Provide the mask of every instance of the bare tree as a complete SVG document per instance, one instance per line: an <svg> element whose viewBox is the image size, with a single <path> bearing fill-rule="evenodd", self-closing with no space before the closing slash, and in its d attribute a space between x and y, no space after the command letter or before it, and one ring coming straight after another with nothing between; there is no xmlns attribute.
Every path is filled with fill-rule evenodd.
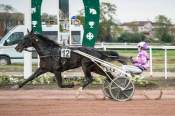
<svg viewBox="0 0 175 116"><path fill-rule="evenodd" d="M3 26L5 30L4 29L5 34L8 30L7 27L8 29L8 24L10 20L11 16L9 13L10 11L11 13L14 9L12 6L3 4L0 4L0 8L3 12L3 17L0 17L0 19L3 23L4 21Z"/></svg>
<svg viewBox="0 0 175 116"><path fill-rule="evenodd" d="M14 9L12 6L3 4L0 4L0 9L1 11L0 16L1 14L0 18L1 28L3 30L4 34L8 32L7 31L13 27L14 26L18 24L19 24L23 23L24 17L24 15L20 13L16 13L15 7Z"/></svg>
<svg viewBox="0 0 175 116"><path fill-rule="evenodd" d="M16 9L9 5L1 4L0 5L0 10L3 10L1 11L9 13L12 12L16 12Z"/></svg>
<svg viewBox="0 0 175 116"><path fill-rule="evenodd" d="M116 13L117 8L115 4L108 3L104 2L102 2L101 5L100 10L101 20L103 21L110 20L114 20L115 18L113 17L117 14Z"/></svg>
<svg viewBox="0 0 175 116"><path fill-rule="evenodd" d="M100 26L98 35L97 39L100 41L104 41L111 42L112 40L116 35L116 33L114 33L114 29L115 31L118 30L118 26L116 22L118 21L115 20L116 12L117 8L115 4L108 3L104 2L101 3L100 12Z"/></svg>
<svg viewBox="0 0 175 116"><path fill-rule="evenodd" d="M55 15L50 15L46 13L43 13L42 16L42 22L45 22L47 24L57 24L57 16Z"/></svg>

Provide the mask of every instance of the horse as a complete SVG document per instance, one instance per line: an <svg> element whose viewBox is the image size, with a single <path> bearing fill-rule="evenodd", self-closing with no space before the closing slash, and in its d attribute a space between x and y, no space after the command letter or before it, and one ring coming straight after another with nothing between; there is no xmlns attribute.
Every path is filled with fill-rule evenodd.
<svg viewBox="0 0 175 116"><path fill-rule="evenodd" d="M100 51L94 48L83 47L71 47L67 46L66 48L71 50L70 51L70 55L71 54L70 58L62 57L61 56L61 52L62 48L65 48L65 47L61 45L38 33L34 33L33 31L29 32L28 30L28 34L24 36L23 40L20 41L15 48L17 52L22 52L23 50L27 50L28 47L34 47L39 56L40 61L39 68L28 78L21 83L17 85L16 86L16 90L18 87L18 89L22 87L30 81L43 74L49 72L53 73L55 76L56 82L59 88L70 88L74 87L74 84L72 83L65 85L62 81L61 73L67 70L77 68L81 66L85 77L85 81L83 82L82 89L83 89L93 81L93 76L92 78L91 72L94 72L101 75L106 76L106 75L102 69L89 59L84 56L83 56L72 51L75 50L79 50L86 53L101 59L104 60L111 61L116 60L123 64L126 64L125 57L121 56L116 52L110 51Z"/></svg>

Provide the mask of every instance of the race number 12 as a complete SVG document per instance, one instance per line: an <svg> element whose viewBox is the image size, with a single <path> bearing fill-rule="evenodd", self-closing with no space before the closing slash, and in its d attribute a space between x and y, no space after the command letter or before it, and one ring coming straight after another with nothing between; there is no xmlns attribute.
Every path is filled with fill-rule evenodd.
<svg viewBox="0 0 175 116"><path fill-rule="evenodd" d="M70 58L71 56L71 50L69 49L63 49L65 48L61 49L61 57L64 58Z"/></svg>

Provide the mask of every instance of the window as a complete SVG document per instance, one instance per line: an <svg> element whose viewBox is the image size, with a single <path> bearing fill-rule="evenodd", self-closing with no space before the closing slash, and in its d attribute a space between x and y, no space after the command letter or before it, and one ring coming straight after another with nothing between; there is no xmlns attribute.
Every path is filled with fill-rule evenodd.
<svg viewBox="0 0 175 116"><path fill-rule="evenodd" d="M11 34L7 40L5 41L4 45L7 46L14 45L20 42L23 38L24 37L24 33L22 32L16 32L12 34Z"/></svg>
<svg viewBox="0 0 175 116"><path fill-rule="evenodd" d="M80 44L81 42L81 40L80 31L71 31L72 43L75 43Z"/></svg>
<svg viewBox="0 0 175 116"><path fill-rule="evenodd" d="M57 37L58 33L57 31L43 31L42 34L50 39L54 41L57 41Z"/></svg>

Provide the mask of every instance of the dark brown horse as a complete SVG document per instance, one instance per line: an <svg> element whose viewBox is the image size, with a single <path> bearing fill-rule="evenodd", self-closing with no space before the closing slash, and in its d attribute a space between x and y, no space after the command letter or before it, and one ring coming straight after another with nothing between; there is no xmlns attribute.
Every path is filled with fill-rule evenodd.
<svg viewBox="0 0 175 116"><path fill-rule="evenodd" d="M59 45L55 42L47 38L42 36L42 35L31 32L28 32L28 33L24 38L17 46L15 49L19 52L21 52L29 47L34 47L38 54L39 54L40 60L40 65L39 67L30 77L20 84L15 87L21 88L27 83L40 75L45 73L48 72L54 73L55 75L58 86L62 88L69 87L73 87L74 85L75 84L63 85L62 80L61 73L67 70L76 68L81 66L85 76L85 80L82 87L83 88L90 84L93 80L91 73L92 72L94 72L105 76L105 73L94 63L89 59L81 55L74 52L72 51L75 50L79 50L86 53L101 59L104 60L116 60L124 64L125 64L124 58L120 56L115 52L109 51L99 51L93 48L79 47L66 47L71 50L70 51L70 56L69 58L65 57L61 57L62 49L65 48Z"/></svg>

